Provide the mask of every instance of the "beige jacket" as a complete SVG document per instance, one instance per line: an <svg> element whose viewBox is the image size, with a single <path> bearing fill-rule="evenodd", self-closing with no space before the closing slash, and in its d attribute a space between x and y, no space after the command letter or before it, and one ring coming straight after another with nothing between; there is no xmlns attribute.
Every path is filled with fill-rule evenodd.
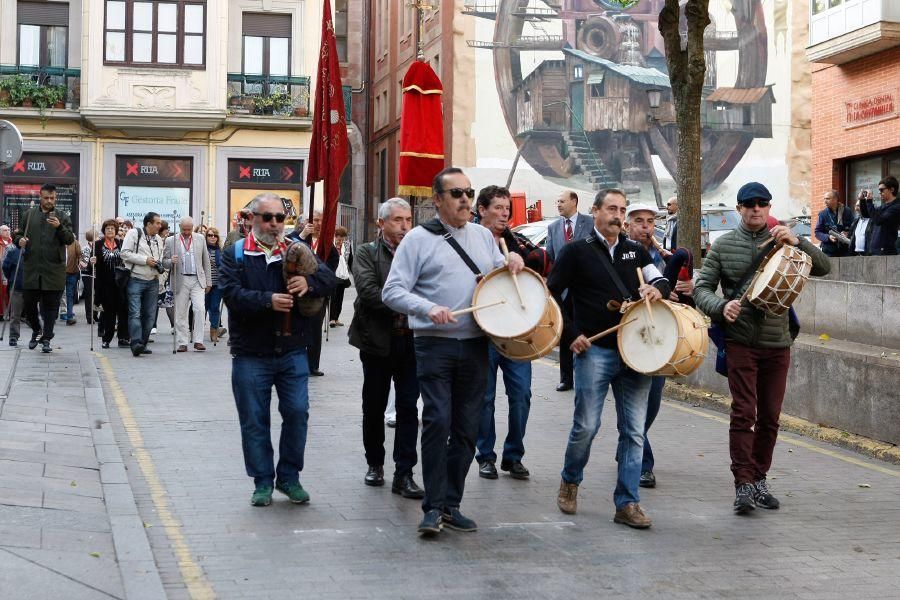
<svg viewBox="0 0 900 600"><path fill-rule="evenodd" d="M212 283L210 267L210 259L204 236L198 233L192 233L192 239L189 250L193 255L198 280L203 287L211 287ZM180 233L166 237L163 264L167 269L171 269L173 252L179 257L176 273L180 275L183 271L185 252Z"/></svg>

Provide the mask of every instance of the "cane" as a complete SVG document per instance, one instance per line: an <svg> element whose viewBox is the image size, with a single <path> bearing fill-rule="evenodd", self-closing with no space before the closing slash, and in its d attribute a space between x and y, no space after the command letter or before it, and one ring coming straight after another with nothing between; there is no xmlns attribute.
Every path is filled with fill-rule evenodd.
<svg viewBox="0 0 900 600"><path fill-rule="evenodd" d="M94 338L93 334L94 328L94 323L96 319L96 312L94 311L95 297L95 263L95 242L91 242L90 250L91 276L91 283L90 306L86 306L86 315L89 314L90 318L90 351L94 352Z"/></svg>
<svg viewBox="0 0 900 600"><path fill-rule="evenodd" d="M18 281L18 277L25 248L19 247L19 253L17 259L16 266L11 284L11 288L4 312L8 317L12 298L12 294L15 290L15 286ZM33 199L29 205L29 209L23 230L23 237L28 238L28 232L33 211L34 205ZM7 319L4 319L2 327L0 330L0 341L3 341L5 335Z"/></svg>
<svg viewBox="0 0 900 600"><path fill-rule="evenodd" d="M173 238L173 259L172 266L170 270L170 286L172 291L173 315L173 320L175 332L173 334L173 347L172 351L175 355L177 351L177 304L175 300L177 279L177 255Z"/></svg>

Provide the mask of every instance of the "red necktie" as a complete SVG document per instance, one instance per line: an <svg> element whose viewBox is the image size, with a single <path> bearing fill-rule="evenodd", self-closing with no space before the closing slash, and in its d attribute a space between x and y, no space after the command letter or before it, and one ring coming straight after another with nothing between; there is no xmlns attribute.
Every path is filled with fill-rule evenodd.
<svg viewBox="0 0 900 600"><path fill-rule="evenodd" d="M570 242L573 236L573 232L572 228L571 221L567 219L565 226L565 242Z"/></svg>

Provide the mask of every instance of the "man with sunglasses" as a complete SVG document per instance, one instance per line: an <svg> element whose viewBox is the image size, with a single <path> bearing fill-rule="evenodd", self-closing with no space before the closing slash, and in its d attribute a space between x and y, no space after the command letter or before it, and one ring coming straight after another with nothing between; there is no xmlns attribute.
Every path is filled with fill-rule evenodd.
<svg viewBox="0 0 900 600"><path fill-rule="evenodd" d="M770 241L795 246L812 257L812 276L822 276L830 271L829 258L808 240L797 236L785 225L767 226L772 196L765 186L756 181L741 186L737 195L737 209L741 216L741 224L715 241L708 252L695 288L694 297L697 307L725 329L728 381L732 397L729 439L731 466L735 487L734 511L741 515L758 507L777 510L781 503L771 494L766 477L771 464L779 426L779 420L790 362L790 347L793 342L789 329L789 315L775 316L764 313L743 299L757 255L771 250ZM725 298L715 294L721 283ZM734 289L743 282L741 289Z"/></svg>
<svg viewBox="0 0 900 600"><path fill-rule="evenodd" d="M266 192L255 197L250 207L254 215L253 224L246 238L223 251L219 283L229 313L230 349L232 356L232 387L240 421L243 453L247 474L254 478L255 490L251 498L252 506L269 506L274 488L287 496L294 503L306 503L310 497L299 482L299 473L303 469L308 420L308 365L306 355L308 320L298 310L297 298L304 296L325 298L332 292L336 283L335 275L320 260L315 274L285 278L283 272L284 256L287 248L284 239L284 207L278 195ZM273 450L270 434L270 406L273 385L277 391L282 424L277 467L273 461ZM283 332L286 322L290 325L288 333Z"/></svg>
<svg viewBox="0 0 900 600"><path fill-rule="evenodd" d="M876 207L870 195L861 195L859 199L860 212L862 217L871 219L871 255L896 255L898 252L897 248L898 230L900 226L900 202L897 202L898 186L898 179L893 176L888 176L879 181L878 189L881 199L881 207Z"/></svg>
<svg viewBox="0 0 900 600"><path fill-rule="evenodd" d="M491 231L469 221L471 202L475 195L469 179L460 169L451 167L440 172L433 181L433 201L439 214L436 218L413 229L398 247L382 293L382 300L391 310L408 315L409 327L414 331L417 372L424 406L421 448L425 494L422 504L425 515L417 530L424 535L437 535L444 525L452 529L469 532L478 530L476 523L459 511L466 475L472 462L486 387L488 364L488 341L470 313L454 316L453 311L468 308L480 276L505 263ZM511 273L519 272L525 264L519 255L511 254L508 262Z"/></svg>

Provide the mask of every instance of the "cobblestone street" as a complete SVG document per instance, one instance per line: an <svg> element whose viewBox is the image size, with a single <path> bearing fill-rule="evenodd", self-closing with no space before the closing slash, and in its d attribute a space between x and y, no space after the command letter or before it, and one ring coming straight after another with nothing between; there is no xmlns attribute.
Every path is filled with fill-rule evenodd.
<svg viewBox="0 0 900 600"><path fill-rule="evenodd" d="M244 474L237 417L230 388L230 364L225 343L202 354L171 355L171 336L159 333L152 356L135 359L124 349L97 351L94 357L116 438L166 595L170 598L284 598L288 594L326 598L598 598L622 595L633 598L892 598L900 585L899 468L786 433L777 447L770 480L783 508L740 517L733 515L725 415L667 401L651 433L657 456L658 488L642 491L642 505L655 522L649 531L635 531L613 523L615 411L609 407L579 494L579 514L570 517L557 511L555 497L572 410L573 393L556 393L556 364L545 360L535 363L532 406L524 462L532 474L530 481L480 479L472 468L462 508L481 528L474 534L446 531L434 540L420 539L415 530L422 513L418 503L362 484L366 466L362 451L360 393L362 375L357 352L347 343L346 328L333 329L322 353L325 377L311 379L310 429L302 482L311 495L310 504L296 507L277 493L271 507L260 509L248 505L253 482ZM5 432L34 415L16 409L17 401L45 384L52 390L58 364L88 355L86 325L59 329L53 354L48 357L24 350L0 422ZM19 490L30 485L9 469L25 460L17 438L3 434L0 479L0 517L22 509ZM0 521L0 563L8 574L15 540L25 530ZM44 485L43 500L28 511L54 507L59 515L92 507L51 505L56 489ZM123 597L117 581L69 597ZM506 433L502 387L498 399L498 438ZM0 580L16 592L3 598L27 598L7 573ZM62 556L56 568L79 578ZM104 560L110 551L109 533L101 533ZM97 531L109 531L108 518L99 513ZM343 320L349 324L352 297L348 297ZM83 562L85 552L68 554ZM49 384L34 375L46 372ZM279 422L273 401L273 425Z"/></svg>

